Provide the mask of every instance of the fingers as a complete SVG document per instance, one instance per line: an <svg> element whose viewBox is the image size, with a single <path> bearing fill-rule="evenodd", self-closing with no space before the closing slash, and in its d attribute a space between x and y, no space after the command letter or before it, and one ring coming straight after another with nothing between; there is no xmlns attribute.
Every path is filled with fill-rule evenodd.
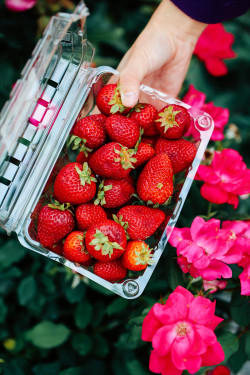
<svg viewBox="0 0 250 375"><path fill-rule="evenodd" d="M144 57L140 55L140 51L129 51L128 55L125 56L121 63L118 67L118 71L120 72L120 85L121 97L123 105L127 107L132 107L136 105L138 101L139 95L139 90L141 82L146 74L147 70L147 64Z"/></svg>

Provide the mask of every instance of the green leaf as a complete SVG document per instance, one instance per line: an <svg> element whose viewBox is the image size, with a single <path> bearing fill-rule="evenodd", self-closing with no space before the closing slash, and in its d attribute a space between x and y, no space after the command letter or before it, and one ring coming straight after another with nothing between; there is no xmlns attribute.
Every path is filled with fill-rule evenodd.
<svg viewBox="0 0 250 375"><path fill-rule="evenodd" d="M231 356L228 361L229 366L233 371L236 374L240 371L247 358L246 354L244 350L245 342L245 335L242 335L239 340L239 347L238 351L231 355Z"/></svg>
<svg viewBox="0 0 250 375"><path fill-rule="evenodd" d="M126 365L128 372L129 375L148 375L148 371L145 369L143 367L140 361L135 358L131 360L129 357L127 360L126 358Z"/></svg>
<svg viewBox="0 0 250 375"><path fill-rule="evenodd" d="M54 363L43 364L39 364L33 367L32 372L33 370L34 375L45 375L58 374L58 373L60 369L60 362L52 362Z"/></svg>
<svg viewBox="0 0 250 375"><path fill-rule="evenodd" d="M53 348L59 346L65 342L68 338L70 331L65 325L59 324L55 324L49 321L43 321L34 327L26 333L25 338L29 341L35 346L40 348L47 349Z"/></svg>
<svg viewBox="0 0 250 375"><path fill-rule="evenodd" d="M217 337L220 344L221 344L225 354L225 358L223 362L224 363L226 363L233 353L237 352L239 348L239 341L237 336L229 332L224 332Z"/></svg>
<svg viewBox="0 0 250 375"><path fill-rule="evenodd" d="M72 285L72 280L71 280L67 282L65 289L65 294L67 298L67 300L71 303L79 302L82 301L85 294L86 288L85 284L82 282L80 282L77 286L73 288Z"/></svg>
<svg viewBox="0 0 250 375"><path fill-rule="evenodd" d="M116 298L106 309L107 314L110 316L114 314L120 313L120 312L124 311L127 307L129 303L130 302L126 299L122 298L118 297L120 298Z"/></svg>
<svg viewBox="0 0 250 375"><path fill-rule="evenodd" d="M2 298L0 298L0 323L3 323L5 320L8 310Z"/></svg>
<svg viewBox="0 0 250 375"><path fill-rule="evenodd" d="M23 306L28 304L30 301L34 296L36 292L36 284L34 278L35 277L29 276L25 278L24 278L19 285L17 290L19 303Z"/></svg>
<svg viewBox="0 0 250 375"><path fill-rule="evenodd" d="M77 327L81 329L85 329L88 325L90 322L92 317L93 309L92 305L86 300L85 301L78 304L76 308L74 316L75 316L75 322Z"/></svg>
<svg viewBox="0 0 250 375"><path fill-rule="evenodd" d="M10 364L12 363L8 364L7 363L3 365L3 374L6 375L25 375L23 371L16 365L14 364Z"/></svg>
<svg viewBox="0 0 250 375"><path fill-rule="evenodd" d="M85 334L81 333L77 334L75 334L72 341L73 347L76 352L82 356L84 356L88 354L91 351L92 347L92 341L90 337Z"/></svg>
<svg viewBox="0 0 250 375"><path fill-rule="evenodd" d="M16 240L12 239L7 241L4 245L1 245L0 256L0 270L1 270L8 267L14 263L18 262L19 261L24 257L26 252L25 248L21 246L21 244Z"/></svg>
<svg viewBox="0 0 250 375"><path fill-rule="evenodd" d="M250 307L249 298L245 296L240 295L238 291L233 293L233 295L230 306L230 310L232 318L241 326L246 326L250 324Z"/></svg>
<svg viewBox="0 0 250 375"><path fill-rule="evenodd" d="M245 351L247 355L249 361L250 359L250 336L249 331L247 335L246 334L245 347Z"/></svg>
<svg viewBox="0 0 250 375"><path fill-rule="evenodd" d="M93 346L95 355L96 355L99 357L104 358L108 355L109 351L109 344L107 340L102 336L100 334L96 334L93 338Z"/></svg>
<svg viewBox="0 0 250 375"><path fill-rule="evenodd" d="M80 375L82 374L81 369L82 371L82 367L71 367L73 368L66 369L60 372L59 375Z"/></svg>
<svg viewBox="0 0 250 375"><path fill-rule="evenodd" d="M183 273L177 263L176 258L177 257L176 253L176 249L171 247L168 244L167 265L167 271L166 276L168 283L172 290L176 290L175 289L178 285L185 286L184 280L183 277Z"/></svg>

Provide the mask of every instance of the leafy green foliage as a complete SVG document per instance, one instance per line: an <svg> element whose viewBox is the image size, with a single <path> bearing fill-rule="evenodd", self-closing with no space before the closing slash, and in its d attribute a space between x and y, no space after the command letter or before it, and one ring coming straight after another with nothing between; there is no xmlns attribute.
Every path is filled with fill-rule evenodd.
<svg viewBox="0 0 250 375"><path fill-rule="evenodd" d="M177 265L175 249L168 246L142 296L134 300L124 300L97 284L84 278L75 286L73 272L37 254L23 248L14 236L8 237L1 230L0 237L0 358L0 373L7 375L145 375L149 375L148 362L152 344L141 341L141 327L143 319L154 303L159 302L161 297L164 302L177 285L189 286L192 293L197 293L201 287L201 283L192 283L188 274L183 274ZM208 74L203 64L194 56L182 90L182 95L188 88L189 84L206 93L208 101L214 101L215 105L230 108L230 123L234 123L238 126L241 137L241 142L226 139L220 144L211 143L211 146L234 147L241 153L245 161L250 163L249 145L250 141L250 108L248 103L250 94L249 77L250 49L249 32L249 13L238 19L225 23L227 30L235 34L235 42L233 48L237 54L237 58L227 61L230 72L225 77L215 78ZM115 68L124 54L146 24L159 1L151 0L140 1L128 0L117 1L109 0L87 1L91 14L87 21L88 38L95 47L95 61L97 65L109 65ZM0 45L1 49L0 64L0 105L3 105L51 15L72 5L70 1L53 1L39 0L36 7L26 12L15 13L6 10L3 0L0 4ZM240 286L238 276L242 269L232 265L233 279L228 285L227 295L233 290L232 298L217 298L218 294L211 297L217 299L217 314L225 319L226 330L218 328L217 333L226 355L225 363L237 374L250 356L250 341L249 328L250 322L249 299L240 295ZM177 226L189 226L196 215L207 215L208 203L200 196L200 182L194 182L178 222ZM250 204L249 200L241 200L237 211L228 205L221 205L216 215L221 220L249 218ZM206 369L201 369L198 374L204 374ZM14 345L8 347L6 342Z"/></svg>

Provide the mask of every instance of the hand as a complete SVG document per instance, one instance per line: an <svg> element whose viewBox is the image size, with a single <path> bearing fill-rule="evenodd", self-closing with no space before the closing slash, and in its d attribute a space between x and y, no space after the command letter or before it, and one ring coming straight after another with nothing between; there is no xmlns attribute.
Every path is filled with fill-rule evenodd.
<svg viewBox="0 0 250 375"><path fill-rule="evenodd" d="M186 74L195 45L200 35L207 25L192 19L184 13L169 0L163 0L156 10L145 28L135 42L122 59L117 69L120 73L120 84L122 100L123 104L128 107L134 106L138 102L140 84L143 83L161 91L165 92L174 97L178 95Z"/></svg>

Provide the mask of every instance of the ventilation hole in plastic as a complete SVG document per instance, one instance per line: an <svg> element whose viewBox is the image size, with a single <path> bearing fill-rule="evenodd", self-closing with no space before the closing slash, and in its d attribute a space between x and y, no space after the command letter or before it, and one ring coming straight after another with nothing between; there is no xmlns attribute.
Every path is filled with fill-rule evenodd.
<svg viewBox="0 0 250 375"><path fill-rule="evenodd" d="M1 176L0 177L0 183L2 183L4 185L9 186L11 182L11 181Z"/></svg>
<svg viewBox="0 0 250 375"><path fill-rule="evenodd" d="M52 80L53 79L48 79L47 84L53 87L53 88L57 88L58 87L58 83Z"/></svg>
<svg viewBox="0 0 250 375"><path fill-rule="evenodd" d="M7 161L17 166L19 166L20 162L21 161L17 159L12 156L7 156L6 161Z"/></svg>
<svg viewBox="0 0 250 375"><path fill-rule="evenodd" d="M18 141L19 143L23 144L23 145L28 147L30 145L30 141L21 137L20 137Z"/></svg>

